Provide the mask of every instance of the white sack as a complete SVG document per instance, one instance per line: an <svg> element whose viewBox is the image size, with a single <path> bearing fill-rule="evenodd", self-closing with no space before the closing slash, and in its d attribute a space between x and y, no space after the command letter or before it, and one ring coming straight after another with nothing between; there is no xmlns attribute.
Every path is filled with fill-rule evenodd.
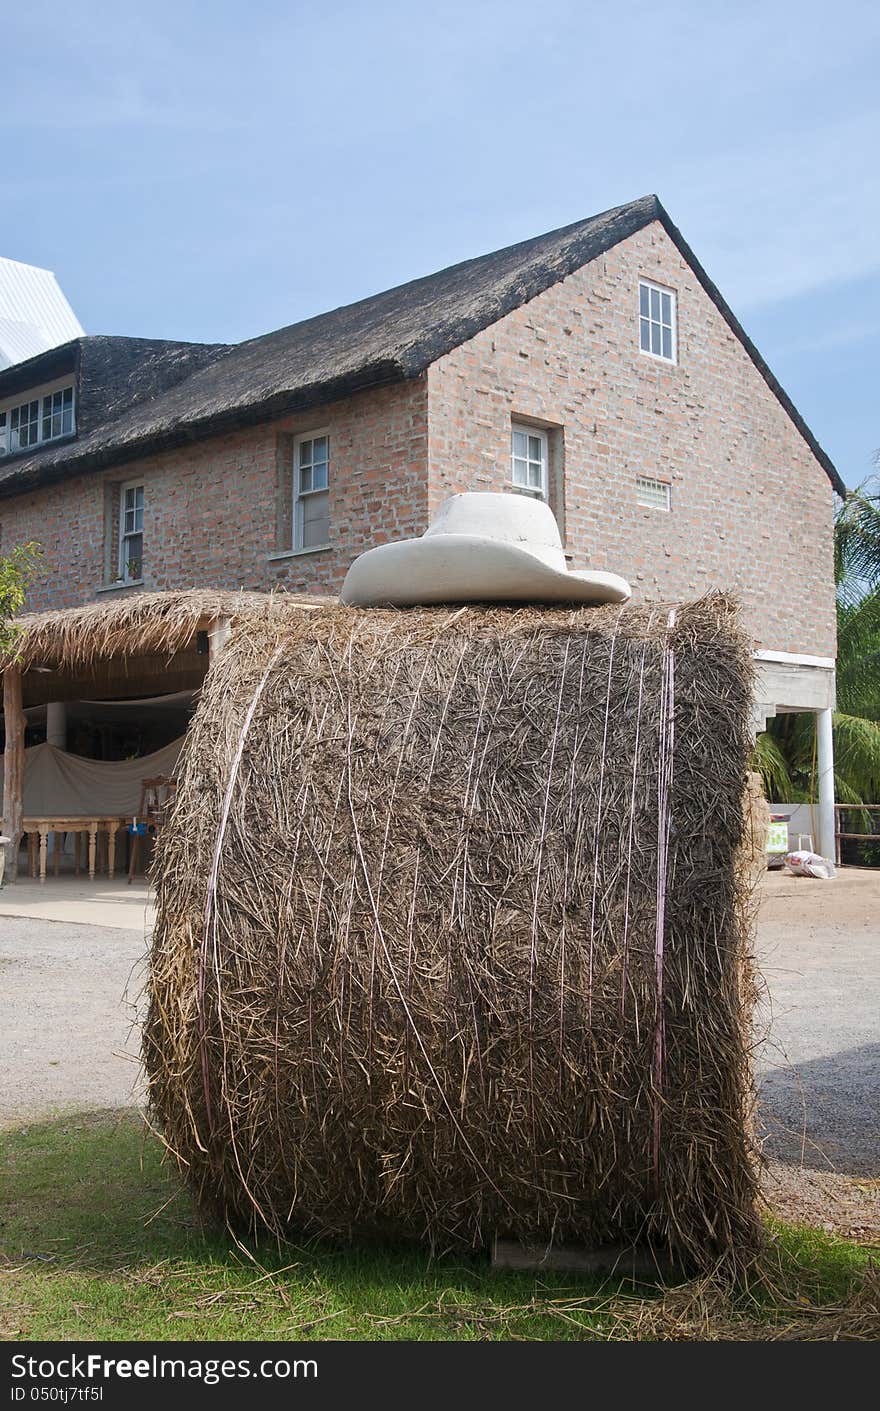
<svg viewBox="0 0 880 1411"><path fill-rule="evenodd" d="M834 864L829 860L815 853L803 850L787 854L784 861L785 866L793 875L813 877L828 880L835 878L836 872Z"/></svg>

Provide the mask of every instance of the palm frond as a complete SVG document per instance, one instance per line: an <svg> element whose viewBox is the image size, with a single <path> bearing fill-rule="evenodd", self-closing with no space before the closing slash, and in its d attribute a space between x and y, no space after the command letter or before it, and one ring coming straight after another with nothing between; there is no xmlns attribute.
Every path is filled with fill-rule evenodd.
<svg viewBox="0 0 880 1411"><path fill-rule="evenodd" d="M837 801L853 807L851 831L870 831L870 815L858 811L858 805L880 801L880 476L864 483L848 496L835 519L835 565L838 630L837 685L838 711L834 713L835 789ZM787 802L803 795L812 800L816 795L816 722L813 713L782 714L769 722L767 735L760 738L754 755L769 795L784 787L779 800Z"/></svg>
<svg viewBox="0 0 880 1411"><path fill-rule="evenodd" d="M842 787L837 792L841 802L871 802L880 797L880 723L840 712L835 712L833 720L835 757L835 775Z"/></svg>
<svg viewBox="0 0 880 1411"><path fill-rule="evenodd" d="M876 720L880 718L880 588L876 588L863 596L859 602L838 606L838 642L837 687L838 700L844 712Z"/></svg>
<svg viewBox="0 0 880 1411"><path fill-rule="evenodd" d="M858 790L851 785L850 781L836 770L835 775L835 799L837 803L857 808L865 802Z"/></svg>
<svg viewBox="0 0 880 1411"><path fill-rule="evenodd" d="M837 514L835 522L835 575L839 593L844 601L880 584L880 479L871 477L849 494Z"/></svg>
<svg viewBox="0 0 880 1411"><path fill-rule="evenodd" d="M769 733L763 732L757 735L749 768L760 774L766 798L778 802L793 802L792 794L793 786L785 756L777 740Z"/></svg>

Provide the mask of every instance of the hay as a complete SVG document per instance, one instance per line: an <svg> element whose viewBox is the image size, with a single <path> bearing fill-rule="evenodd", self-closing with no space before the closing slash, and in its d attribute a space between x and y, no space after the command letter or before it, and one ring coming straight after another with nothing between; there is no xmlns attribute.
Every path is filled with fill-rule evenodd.
<svg viewBox="0 0 880 1411"><path fill-rule="evenodd" d="M441 1248L486 1244L492 1236L593 1244L632 1239L672 1247L702 1268L747 1261L758 1242L754 1163L746 1128L751 1099L745 869L740 867L752 660L729 600L717 595L680 608L364 611L335 607L244 617L208 677L181 761L178 803L157 849L157 907L144 1046L151 1110L204 1212L279 1233L414 1236Z"/></svg>
<svg viewBox="0 0 880 1411"><path fill-rule="evenodd" d="M574 1289L557 1298L535 1293L527 1302L503 1308L497 1302L461 1304L459 1290L445 1290L433 1303L400 1315L368 1315L373 1325L385 1333L420 1320L459 1334L467 1326L479 1335L512 1336L511 1326L523 1316L558 1320L561 1331L576 1326L587 1339L606 1341L876 1341L880 1334L880 1272L870 1264L834 1304L815 1302L815 1291L796 1295L774 1286L772 1250L767 1250L745 1287L735 1287L716 1270L652 1296L624 1288L580 1297Z"/></svg>

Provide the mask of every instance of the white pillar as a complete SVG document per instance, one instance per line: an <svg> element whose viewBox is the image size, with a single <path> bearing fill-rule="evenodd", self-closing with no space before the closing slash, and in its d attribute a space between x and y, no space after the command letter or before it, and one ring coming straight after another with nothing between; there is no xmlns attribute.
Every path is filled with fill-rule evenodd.
<svg viewBox="0 0 880 1411"><path fill-rule="evenodd" d="M47 706L46 729L47 743L63 751L66 750L67 738L66 706L64 702L50 702Z"/></svg>
<svg viewBox="0 0 880 1411"><path fill-rule="evenodd" d="M819 853L825 857L835 861L835 811L833 734L832 725L833 711L829 708L816 711L817 737L818 808L818 834L817 845Z"/></svg>

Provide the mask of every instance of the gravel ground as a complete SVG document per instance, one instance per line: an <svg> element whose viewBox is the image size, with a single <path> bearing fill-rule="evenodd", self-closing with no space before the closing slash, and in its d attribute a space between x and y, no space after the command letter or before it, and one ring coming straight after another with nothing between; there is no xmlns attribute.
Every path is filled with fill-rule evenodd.
<svg viewBox="0 0 880 1411"><path fill-rule="evenodd" d="M831 884L769 873L762 882L756 954L770 994L759 1015L759 1029L770 1033L757 1050L762 1135L769 1162L766 1193L771 1206L787 1217L875 1240L880 1232L880 874L847 869ZM139 1101L138 1044L133 1005L144 979L144 932L0 915L0 1073L0 1126L32 1121L63 1111L124 1107Z"/></svg>
<svg viewBox="0 0 880 1411"><path fill-rule="evenodd" d="M794 878L781 872L767 874L761 885L756 952L768 993L759 1011L759 1031L770 1032L757 1051L761 1128L769 1164L766 1185L767 1200L782 1214L863 1238L880 1238L880 872L844 869L833 883Z"/></svg>
<svg viewBox="0 0 880 1411"><path fill-rule="evenodd" d="M770 873L763 884L758 921L757 956L770 996L759 1012L759 1023L770 1024L769 1041L759 1050L758 1065L768 1153L782 1161L828 1169L840 1168L865 1177L880 1176L880 874L847 870L834 882L827 883Z"/></svg>
<svg viewBox="0 0 880 1411"><path fill-rule="evenodd" d="M144 932L0 915L0 1127L46 1117L61 1111L86 1111L127 1106L137 1101L139 1035L132 1029L134 1000L144 981Z"/></svg>

